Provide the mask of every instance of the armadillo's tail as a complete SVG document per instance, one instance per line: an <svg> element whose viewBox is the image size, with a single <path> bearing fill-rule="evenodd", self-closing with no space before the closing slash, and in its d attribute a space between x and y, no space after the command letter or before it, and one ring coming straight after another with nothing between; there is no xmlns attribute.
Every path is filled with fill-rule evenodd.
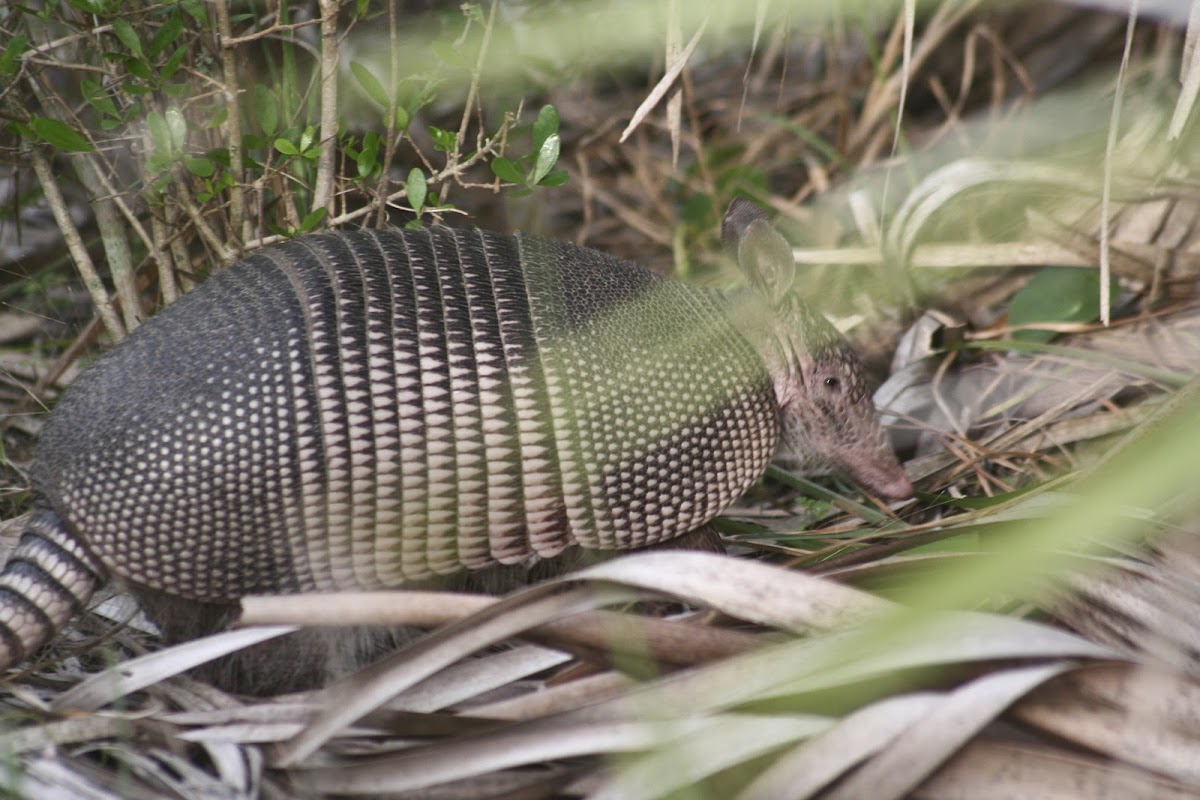
<svg viewBox="0 0 1200 800"><path fill-rule="evenodd" d="M24 529L18 544L0 573L0 668L20 663L55 634L91 597L104 580L103 568L69 531L58 515L49 509L37 509L31 516Z"/></svg>

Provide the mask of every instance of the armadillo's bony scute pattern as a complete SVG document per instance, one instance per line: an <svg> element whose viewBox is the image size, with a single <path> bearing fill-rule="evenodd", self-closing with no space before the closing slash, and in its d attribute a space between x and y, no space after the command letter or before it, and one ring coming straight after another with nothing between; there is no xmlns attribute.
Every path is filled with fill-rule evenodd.
<svg viewBox="0 0 1200 800"><path fill-rule="evenodd" d="M780 415L762 358L731 324L722 296L660 278L637 266L571 245L541 239L435 228L421 231L369 231L312 236L266 249L213 278L151 321L80 377L47 423L31 472L35 490L108 569L129 579L179 596L222 602L250 594L395 586L434 575L553 554L572 544L605 549L633 548L671 539L712 519L759 477L777 447Z"/></svg>

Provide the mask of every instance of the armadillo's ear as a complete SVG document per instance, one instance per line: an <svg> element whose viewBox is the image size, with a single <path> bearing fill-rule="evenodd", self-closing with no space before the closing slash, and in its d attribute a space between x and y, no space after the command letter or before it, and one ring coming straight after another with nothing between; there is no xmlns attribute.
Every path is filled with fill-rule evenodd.
<svg viewBox="0 0 1200 800"><path fill-rule="evenodd" d="M766 212L751 201L738 197L730 203L722 222L722 238L724 243L736 256L739 264L751 284L770 299L779 300L788 294L796 273L791 246L770 224Z"/></svg>

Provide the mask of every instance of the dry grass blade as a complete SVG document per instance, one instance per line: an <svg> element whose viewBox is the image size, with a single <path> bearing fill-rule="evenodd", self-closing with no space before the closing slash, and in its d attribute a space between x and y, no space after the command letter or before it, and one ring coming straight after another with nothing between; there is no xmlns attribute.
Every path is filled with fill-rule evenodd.
<svg viewBox="0 0 1200 800"><path fill-rule="evenodd" d="M56 747L99 740L110 737L128 736L132 723L127 719L114 716L89 716L45 723L38 726L6 731L0 735L0 753L15 754L36 750L45 750Z"/></svg>
<svg viewBox="0 0 1200 800"><path fill-rule="evenodd" d="M1181 77L1182 87L1168 128L1167 137L1170 141L1178 139L1191 116L1200 92L1200 46L1196 46L1200 38L1200 1L1193 0L1187 26L1186 42L1181 67Z"/></svg>
<svg viewBox="0 0 1200 800"><path fill-rule="evenodd" d="M764 625L798 631L833 629L875 618L890 607L886 601L826 579L747 560L706 553L678 551L638 554L599 564L577 574L574 578L606 581L663 593L672 597L714 608L734 617Z"/></svg>
<svg viewBox="0 0 1200 800"><path fill-rule="evenodd" d="M291 765L311 754L342 728L420 681L483 647L494 644L550 621L606 604L635 598L631 593L614 590L580 589L564 592L555 584L524 590L508 600L489 607L473 617L437 631L398 653L325 690L321 695L323 709L300 734L279 747L274 761L279 766Z"/></svg>
<svg viewBox="0 0 1200 800"><path fill-rule="evenodd" d="M1004 671L984 676L949 693L900 737L895 738L880 754L870 760L825 796L831 800L849 800L853 798L869 797L885 800L904 797L923 780L1018 698L1070 668L1070 662L1057 661L1046 664Z"/></svg>
<svg viewBox="0 0 1200 800"><path fill-rule="evenodd" d="M701 553L666 552L638 554L595 566L575 575L522 592L484 609L477 615L437 632L340 687L331 687L327 695L329 710L317 717L306 731L281 749L278 762L285 766L309 754L339 728L435 672L481 648L552 621L602 604L630 597L629 593L594 593L577 590L570 594L548 595L561 589L562 585L590 581L602 586L616 584L647 589L711 606L742 619L794 629L823 628L861 619L886 607L873 597L824 580L741 560Z"/></svg>
<svg viewBox="0 0 1200 800"><path fill-rule="evenodd" d="M619 141L624 142L658 104L667 93L686 66L707 27L708 22L706 18L682 52L670 65L663 76L635 111L630 121L622 133Z"/></svg>
<svg viewBox="0 0 1200 800"><path fill-rule="evenodd" d="M477 697L491 690L510 685L521 679L566 663L571 657L562 652L534 646L522 646L451 666L395 697L390 708L415 712L433 712Z"/></svg>
<svg viewBox="0 0 1200 800"><path fill-rule="evenodd" d="M897 211L887 232L886 239L889 252L904 263L912 251L921 230L931 217L964 191L991 183L1012 184L1047 185L1062 188L1076 188L1083 193L1088 189L1088 181L1074 171L1057 167L1052 164L997 161L975 158L969 158L954 162L931 173L912 189Z"/></svg>
<svg viewBox="0 0 1200 800"><path fill-rule="evenodd" d="M1196 787L1181 784L1123 763L1113 763L1043 745L1034 746L982 739L971 743L938 773L913 793L914 800L1011 800L1015 798L1038 798L1044 800L1182 800L1196 797Z"/></svg>
<svg viewBox="0 0 1200 800"><path fill-rule="evenodd" d="M634 679L620 672L608 671L568 681L517 697L478 705L466 705L463 710L477 717L510 720L529 720L576 709L611 699L630 690L636 685Z"/></svg>
<svg viewBox="0 0 1200 800"><path fill-rule="evenodd" d="M617 769L615 775L589 794L589 800L650 800L683 790L721 771L777 750L797 740L811 737L828 729L832 722L829 718L808 715L758 716L719 715L708 719L708 725L687 735L662 742L649 753Z"/></svg>
<svg viewBox="0 0 1200 800"><path fill-rule="evenodd" d="M295 772L298 781L324 791L369 793L411 791L552 759L607 753L667 749L635 767L638 792L618 779L608 790L623 796L651 796L698 779L715 770L761 754L821 731L831 723L813 717L747 718L710 713L748 700L769 698L785 682L787 691L802 691L855 682L867 675L884 675L916 665L955 663L976 658L1047 657L1062 653L1098 655L1105 652L1062 632L1016 621L964 615L933 638L925 638L905 649L892 644L875 658L855 661L856 669L831 668L831 664L846 665L847 638L841 635L771 647L664 680L609 701L555 716L433 744L414 751L357 764ZM1019 678L1010 677L977 682L975 700L986 690L994 698ZM727 738L731 723L762 731L754 736ZM948 713L961 710L970 690L949 697ZM1001 698L977 713L989 720L1007 703ZM1056 670L1062 667L1057 663L1029 670ZM997 629L1009 632L996 637Z"/></svg>
<svg viewBox="0 0 1200 800"><path fill-rule="evenodd" d="M782 755L738 795L738 800L776 800L781 797L800 798L810 797L865 758L869 757L901 734L932 710L942 696L931 693L914 693L887 698L854 711L830 729Z"/></svg>
<svg viewBox="0 0 1200 800"><path fill-rule="evenodd" d="M1150 770L1193 785L1200 784L1200 683L1194 678L1147 666L1121 664L1077 671L1059 678L1013 709L1018 718L1065 740L1117 759L1142 766Z"/></svg>
<svg viewBox="0 0 1200 800"><path fill-rule="evenodd" d="M57 697L52 706L56 710L94 710L110 703L119 698L222 656L294 631L295 626L276 627L229 631L175 646L128 661L97 674Z"/></svg>
<svg viewBox="0 0 1200 800"><path fill-rule="evenodd" d="M494 734L459 738L412 751L350 765L296 769L294 773L298 781L319 791L341 794L360 793L407 792L462 780L500 770L580 756L648 751L672 741L690 738L711 729L719 721L711 719L653 720L644 721L605 722L556 720L552 722L537 721L510 726ZM803 735L804 729L800 724L784 724L784 736ZM761 723L763 718L753 717L750 722Z"/></svg>
<svg viewBox="0 0 1200 800"><path fill-rule="evenodd" d="M489 597L447 592L397 591L250 597L243 600L239 624L243 626L285 624L320 626L358 625L435 627L456 622L495 604L497 600ZM754 636L734 631L718 630L681 621L671 622L598 611L575 614L567 624L554 622L531 629L522 635L525 639L575 651L586 650L592 653L622 654L624 640L634 640L639 653L646 651L657 660L677 664L699 663L749 649L757 643Z"/></svg>

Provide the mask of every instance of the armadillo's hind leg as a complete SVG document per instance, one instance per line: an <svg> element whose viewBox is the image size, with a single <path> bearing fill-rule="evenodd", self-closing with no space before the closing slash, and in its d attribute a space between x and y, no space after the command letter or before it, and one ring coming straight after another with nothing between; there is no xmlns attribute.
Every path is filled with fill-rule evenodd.
<svg viewBox="0 0 1200 800"><path fill-rule="evenodd" d="M91 597L104 580L102 568L70 532L57 514L47 509L39 509L32 514L17 545L0 574L0 668L20 663L58 631Z"/></svg>

